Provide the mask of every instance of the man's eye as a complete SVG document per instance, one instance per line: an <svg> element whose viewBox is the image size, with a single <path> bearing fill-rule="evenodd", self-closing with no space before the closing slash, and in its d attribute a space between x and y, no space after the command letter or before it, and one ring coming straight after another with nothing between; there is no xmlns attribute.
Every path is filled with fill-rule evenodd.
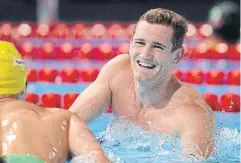
<svg viewBox="0 0 241 163"><path fill-rule="evenodd" d="M161 46L157 45L153 45L153 48L164 50L165 49Z"/></svg>
<svg viewBox="0 0 241 163"><path fill-rule="evenodd" d="M145 43L140 41L136 41L135 43L139 45L145 45Z"/></svg>

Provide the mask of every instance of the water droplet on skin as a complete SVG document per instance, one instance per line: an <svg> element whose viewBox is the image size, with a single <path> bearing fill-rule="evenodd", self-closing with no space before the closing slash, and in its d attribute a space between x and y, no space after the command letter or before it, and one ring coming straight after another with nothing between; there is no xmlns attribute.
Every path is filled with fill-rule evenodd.
<svg viewBox="0 0 241 163"><path fill-rule="evenodd" d="M67 120L63 120L62 124L63 123L65 126L67 124Z"/></svg>
<svg viewBox="0 0 241 163"><path fill-rule="evenodd" d="M65 130L66 128L66 126L62 124L61 125L62 130Z"/></svg>
<svg viewBox="0 0 241 163"><path fill-rule="evenodd" d="M56 155L55 152L51 151L53 152L49 152L49 160L52 160L55 156Z"/></svg>
<svg viewBox="0 0 241 163"><path fill-rule="evenodd" d="M58 144L61 148L62 145L61 140L60 142L59 140Z"/></svg>
<svg viewBox="0 0 241 163"><path fill-rule="evenodd" d="M150 121L146 121L146 125L147 123L150 127L152 124L152 122Z"/></svg>
<svg viewBox="0 0 241 163"><path fill-rule="evenodd" d="M53 149L55 152L58 152L56 148L54 146Z"/></svg>
<svg viewBox="0 0 241 163"><path fill-rule="evenodd" d="M9 122L9 120L3 120L2 123L2 127L6 126Z"/></svg>
<svg viewBox="0 0 241 163"><path fill-rule="evenodd" d="M7 144L3 142L2 147L3 153L6 153L8 149L8 145Z"/></svg>
<svg viewBox="0 0 241 163"><path fill-rule="evenodd" d="M75 120L73 119L71 119L70 124L73 125L75 124Z"/></svg>
<svg viewBox="0 0 241 163"><path fill-rule="evenodd" d="M6 137L8 141L8 145L9 144L13 143L11 142L16 139L16 134L14 134L14 131L13 133L11 129Z"/></svg>
<svg viewBox="0 0 241 163"><path fill-rule="evenodd" d="M17 124L15 122L12 126L14 130L15 129L16 131L17 127Z"/></svg>

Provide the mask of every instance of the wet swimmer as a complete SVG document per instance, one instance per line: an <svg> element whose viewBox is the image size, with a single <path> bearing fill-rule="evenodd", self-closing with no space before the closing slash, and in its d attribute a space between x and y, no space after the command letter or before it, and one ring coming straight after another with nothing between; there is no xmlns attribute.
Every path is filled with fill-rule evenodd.
<svg viewBox="0 0 241 163"><path fill-rule="evenodd" d="M148 11L141 16L134 29L132 37L130 41L129 54L122 54L117 56L104 65L96 80L82 92L70 108L71 111L77 114L80 119L86 122L93 120L105 110L111 104L113 113L117 117L123 117L139 125L144 129L171 135L180 135L180 139L182 144L182 152L187 158L196 159L204 159L210 156L214 151L214 135L216 128L214 115L210 107L208 106L200 93L191 87L177 79L172 73L173 66L179 62L182 58L184 53L183 41L187 30L187 22L184 17L170 10L160 8L156 8Z"/></svg>
<svg viewBox="0 0 241 163"><path fill-rule="evenodd" d="M82 160L84 155L88 155L94 162L101 163L105 163L109 162L100 145L83 121L80 121L78 117L72 113L64 109L52 108L47 109L25 101L23 101L25 95L27 71L22 58L12 43L0 41L0 121L1 125L0 130L0 140L1 144L0 151L0 163L65 163L68 155L70 152L74 161Z"/></svg>

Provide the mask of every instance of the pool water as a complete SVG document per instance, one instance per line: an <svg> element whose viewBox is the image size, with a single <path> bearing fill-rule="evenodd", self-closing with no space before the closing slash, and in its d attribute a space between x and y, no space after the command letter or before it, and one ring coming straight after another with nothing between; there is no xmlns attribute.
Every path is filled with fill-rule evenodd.
<svg viewBox="0 0 241 163"><path fill-rule="evenodd" d="M170 136L143 130L139 127L129 122L116 118L111 114L104 114L90 124L88 125L92 131L101 144L106 153L110 159L117 163L125 162L126 163L183 163L188 162L181 155L181 151L179 139L178 137L168 137ZM218 128L216 135L216 143L215 154L202 163L238 163L240 155L240 113L229 113L215 112Z"/></svg>

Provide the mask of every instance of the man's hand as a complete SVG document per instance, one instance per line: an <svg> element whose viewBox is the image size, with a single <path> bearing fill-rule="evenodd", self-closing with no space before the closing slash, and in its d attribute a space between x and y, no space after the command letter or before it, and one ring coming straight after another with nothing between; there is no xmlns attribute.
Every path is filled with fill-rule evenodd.
<svg viewBox="0 0 241 163"><path fill-rule="evenodd" d="M74 157L86 155L90 154L92 156L96 163L109 163L109 161L105 155L105 154L97 140L96 140L94 136L86 125L86 124L79 120L77 116L76 115L72 115L69 124L69 148L72 156Z"/></svg>

